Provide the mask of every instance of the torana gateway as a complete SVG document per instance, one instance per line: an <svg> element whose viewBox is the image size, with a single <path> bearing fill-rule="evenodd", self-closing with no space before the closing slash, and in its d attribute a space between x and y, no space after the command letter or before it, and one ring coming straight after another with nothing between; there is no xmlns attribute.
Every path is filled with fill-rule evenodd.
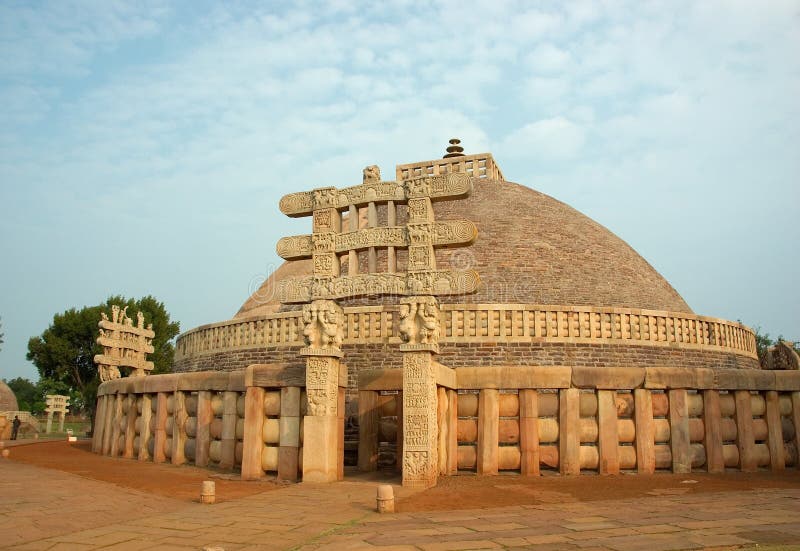
<svg viewBox="0 0 800 551"><path fill-rule="evenodd" d="M404 485L431 486L441 476L466 471L489 474L507 471L533 476L548 468L567 474L671 471L675 472L774 469L796 465L800 422L800 371L760 368L753 331L739 323L696 315L664 278L622 240L597 223L551 197L506 180L491 154L465 155L457 140L452 140L445 158L397 166L394 180L382 180L378 166L365 168L360 184L315 189L283 196L280 211L291 217L310 217L309 234L283 237L276 246L285 261L229 320L192 329L178 337L175 374L120 378L101 384L93 448L99 453L237 470L248 480L273 475L285 480L334 481L343 477L346 456L362 470L393 467L401 471ZM798 366L795 362L771 362L770 367Z"/></svg>

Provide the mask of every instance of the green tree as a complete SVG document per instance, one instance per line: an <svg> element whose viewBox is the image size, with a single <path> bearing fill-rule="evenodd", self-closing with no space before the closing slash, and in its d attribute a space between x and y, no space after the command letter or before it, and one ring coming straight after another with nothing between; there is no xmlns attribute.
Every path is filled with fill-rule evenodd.
<svg viewBox="0 0 800 551"><path fill-rule="evenodd" d="M55 314L51 325L40 335L29 340L27 358L36 365L41 378L49 383L66 385L67 394L74 394L73 411L83 408L93 419L97 391L100 381L93 359L102 349L95 343L98 333L98 323L101 318L101 312L110 313L111 305L128 306L128 315L134 315L138 310L144 314L145 324L152 324L155 335L153 341L154 353L148 357L154 364L154 373L171 372L174 355L173 339L179 332L179 322L172 322L164 304L150 295L137 300L113 295L100 305L79 309L72 308L60 314Z"/></svg>
<svg viewBox="0 0 800 551"><path fill-rule="evenodd" d="M18 406L21 411L29 411L36 412L35 407L36 404L43 401L39 392L36 384L27 379L18 377L5 382L14 393L18 402Z"/></svg>

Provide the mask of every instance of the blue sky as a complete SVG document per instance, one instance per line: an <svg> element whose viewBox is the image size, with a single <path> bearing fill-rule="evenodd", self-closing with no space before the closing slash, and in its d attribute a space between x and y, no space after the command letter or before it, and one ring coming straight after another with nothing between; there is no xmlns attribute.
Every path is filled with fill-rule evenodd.
<svg viewBox="0 0 800 551"><path fill-rule="evenodd" d="M395 2L21 2L0 2L0 312L5 341L0 352L0 376L38 378L25 356L28 338L44 331L56 311L100 303L111 294L162 299L183 330L230 318L258 283L279 263L273 247L281 235L308 232L307 220L288 220L276 209L280 196L291 191L358 184L363 166L379 163L386 178L397 164L437 158L451 136L460 136L468 153L492 151L506 177L573 205L626 240L672 283L697 313L745 322L773 334L800 339L800 206L800 1L533 2L523 1Z"/></svg>

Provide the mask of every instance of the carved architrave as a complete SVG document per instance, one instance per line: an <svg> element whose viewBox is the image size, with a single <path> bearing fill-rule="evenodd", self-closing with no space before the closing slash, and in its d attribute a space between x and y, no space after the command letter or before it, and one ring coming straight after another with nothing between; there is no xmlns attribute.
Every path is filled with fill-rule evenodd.
<svg viewBox="0 0 800 551"><path fill-rule="evenodd" d="M143 376L154 368L154 364L146 359L146 355L154 352L152 341L155 335L151 325L145 327L143 313L137 312L137 325L127 316L127 308L122 308L113 304L111 319L103 312L98 323L99 335L95 341L103 347L103 354L95 355L94 361L98 366L101 382L115 379L121 376L120 368L126 368L131 376Z"/></svg>
<svg viewBox="0 0 800 551"><path fill-rule="evenodd" d="M319 188L311 191L288 194L281 198L279 205L281 212L292 217L307 216L315 210L344 208L348 205L363 205L370 202L402 201L425 197L435 200L442 199L454 199L469 195L472 190L472 179L465 173L450 173L445 175L411 178L402 182L390 181L375 181L373 174L360 185L341 189L331 187Z"/></svg>
<svg viewBox="0 0 800 551"><path fill-rule="evenodd" d="M276 247L277 254L287 260L310 258L314 252L332 252L341 253L373 247L405 247L409 245L427 243L437 246L468 245L476 239L478 231L474 223L464 219L412 225L406 227L401 226L366 228L339 234L318 234L322 236L333 235L333 247L328 246L329 237L319 238L315 235L301 235L284 237L279 240Z"/></svg>
<svg viewBox="0 0 800 551"><path fill-rule="evenodd" d="M336 416L338 404L338 382L339 358L320 356L313 356L306 359L306 390L308 402L308 416Z"/></svg>
<svg viewBox="0 0 800 551"><path fill-rule="evenodd" d="M297 303L308 302L313 299L336 299L350 297L378 295L447 295L468 294L476 291L481 279L475 270L458 271L442 270L434 270L401 274L361 274L331 278L317 278L309 276L298 278L289 278L278 282L277 295L281 303Z"/></svg>
<svg viewBox="0 0 800 551"><path fill-rule="evenodd" d="M69 396L63 395L46 395L46 413L67 413L70 399Z"/></svg>

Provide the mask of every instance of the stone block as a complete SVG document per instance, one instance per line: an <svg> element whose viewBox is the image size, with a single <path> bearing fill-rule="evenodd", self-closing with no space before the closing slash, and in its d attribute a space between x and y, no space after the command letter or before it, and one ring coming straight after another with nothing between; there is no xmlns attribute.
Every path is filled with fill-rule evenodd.
<svg viewBox="0 0 800 551"><path fill-rule="evenodd" d="M455 369L459 389L474 389L491 388L495 389L508 388L545 388L552 389L569 388L571 384L571 368L560 366L535 367L531 366L484 366L480 367L460 367Z"/></svg>
<svg viewBox="0 0 800 551"><path fill-rule="evenodd" d="M338 433L338 419L334 416L304 416L304 448L305 452L303 458L303 482L332 482L338 479ZM317 450L314 454L309 450Z"/></svg>
<svg viewBox="0 0 800 551"><path fill-rule="evenodd" d="M645 388L662 390L673 389L700 389L715 388L714 372L711 369L703 368L653 367L645 368L645 379L644 384Z"/></svg>
<svg viewBox="0 0 800 551"><path fill-rule="evenodd" d="M577 388L596 389L607 389L612 390L621 389L633 389L641 387L644 383L645 375L645 370L640 368L607 367L603 368L575 366L571 368L572 373L571 376L572 386Z"/></svg>
<svg viewBox="0 0 800 551"><path fill-rule="evenodd" d="M775 390L782 391L800 391L800 371L774 371L775 381Z"/></svg>
<svg viewBox="0 0 800 551"><path fill-rule="evenodd" d="M743 369L737 369L733 370L714 370L715 382L715 388L729 390L774 390L776 386L775 372L767 371Z"/></svg>

